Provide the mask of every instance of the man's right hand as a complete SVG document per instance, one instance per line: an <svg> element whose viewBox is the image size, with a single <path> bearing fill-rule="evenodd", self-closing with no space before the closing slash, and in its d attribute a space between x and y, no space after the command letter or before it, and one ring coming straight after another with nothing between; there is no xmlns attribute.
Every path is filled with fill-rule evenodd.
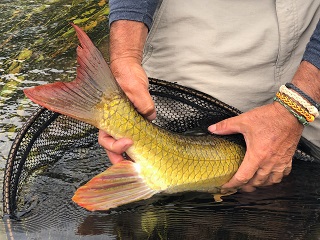
<svg viewBox="0 0 320 240"><path fill-rule="evenodd" d="M148 88L149 81L145 72L141 65L143 53L144 44L147 36L148 30L144 23L124 20L112 22L110 30L110 67L113 74L122 89L133 104L140 113L149 120L153 120L156 116L155 105L149 93ZM105 148L109 157L110 161L114 164L124 159L122 154L133 144L132 140L124 138L122 139L116 140L103 131L99 131L98 141L101 146Z"/></svg>
<svg viewBox="0 0 320 240"><path fill-rule="evenodd" d="M139 112L148 119L152 120L156 117L156 113L154 103L149 93L148 88L148 79L141 65L128 61L125 59L120 59L111 63L111 68L113 73L116 79L120 86ZM124 160L123 155L122 155L133 143L131 139L124 138L122 139L116 140L105 132L101 130L99 132L98 141L101 146L105 148L109 158L112 163L114 164L120 161Z"/></svg>
<svg viewBox="0 0 320 240"><path fill-rule="evenodd" d="M114 76L122 89L133 104L139 113L149 120L153 120L156 116L156 112L154 103L148 90L149 83L148 78L145 72L140 63L138 63L136 59L128 58L120 58L115 60L110 64L111 70Z"/></svg>

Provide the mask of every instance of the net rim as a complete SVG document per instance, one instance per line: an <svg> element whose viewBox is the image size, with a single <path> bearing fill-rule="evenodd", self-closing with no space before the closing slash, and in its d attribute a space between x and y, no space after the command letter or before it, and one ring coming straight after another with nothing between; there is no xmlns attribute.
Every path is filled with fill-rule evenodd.
<svg viewBox="0 0 320 240"><path fill-rule="evenodd" d="M28 154L27 150L23 155L19 163L19 169L15 176L13 176L13 169L17 153L21 144L29 130L40 116L46 112L49 112L51 116L42 123L41 126L32 137L30 141L27 145L27 149L30 149L35 140L44 130L47 127L58 118L61 114L52 112L45 108L40 107L29 117L15 137L9 152L5 167L3 187L3 212L13 218L15 218L17 190L22 169L21 165L25 164ZM183 94L190 94L208 103L215 104L231 113L235 116L241 114L241 111L209 95L200 91L174 83L163 80L150 78L150 85L163 87L177 91ZM315 161L320 162L320 158L309 155L308 148L314 150L316 154L319 149L313 147L312 143L302 137L298 148L294 157L306 161ZM150 91L151 95L161 95L161 93L151 89ZM178 96L174 96L172 98L178 98L182 98ZM186 101L190 104L191 101Z"/></svg>

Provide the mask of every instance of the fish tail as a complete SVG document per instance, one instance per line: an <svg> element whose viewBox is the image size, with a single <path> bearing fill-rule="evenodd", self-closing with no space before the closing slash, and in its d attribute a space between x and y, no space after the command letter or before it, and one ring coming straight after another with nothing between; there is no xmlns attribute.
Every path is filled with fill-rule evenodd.
<svg viewBox="0 0 320 240"><path fill-rule="evenodd" d="M94 45L84 31L77 26L73 24L72 25L76 31L80 44L77 48L77 63L78 63L76 79L71 82L58 82L30 88L24 90L25 95L36 103L51 110L92 124L96 126L97 116L98 111L95 107L101 100L104 96L108 96L116 94L124 94L115 80L108 65L104 59L101 53Z"/></svg>
<svg viewBox="0 0 320 240"><path fill-rule="evenodd" d="M121 161L121 162L112 166L105 171L94 177L89 182L77 189L72 199L76 203L80 206L92 211L102 211L117 207L121 205L140 200L149 198L158 192L150 188L139 175L137 170L136 163L129 161Z"/></svg>

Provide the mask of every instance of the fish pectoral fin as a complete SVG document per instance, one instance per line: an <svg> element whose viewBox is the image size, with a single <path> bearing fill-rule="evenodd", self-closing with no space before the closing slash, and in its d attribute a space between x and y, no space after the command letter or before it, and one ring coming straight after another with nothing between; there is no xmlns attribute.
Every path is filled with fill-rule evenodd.
<svg viewBox="0 0 320 240"><path fill-rule="evenodd" d="M107 210L132 202L149 198L158 192L158 191L151 189L139 175L136 169L136 163L129 161L122 161L116 164L94 177L87 183L79 188L75 193L72 200L80 206L86 208L87 210L94 211L101 210L99 211Z"/></svg>
<svg viewBox="0 0 320 240"><path fill-rule="evenodd" d="M237 190L235 189L228 189L228 191L223 190L225 191L223 193L219 192L221 193L213 193L213 197L216 203L217 202L221 202L224 200L220 197L231 195L237 192Z"/></svg>

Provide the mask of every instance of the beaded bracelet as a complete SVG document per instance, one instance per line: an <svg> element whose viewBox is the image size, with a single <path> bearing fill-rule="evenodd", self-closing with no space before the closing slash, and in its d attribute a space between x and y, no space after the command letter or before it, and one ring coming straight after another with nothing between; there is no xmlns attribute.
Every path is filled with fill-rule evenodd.
<svg viewBox="0 0 320 240"><path fill-rule="evenodd" d="M309 113L306 109L301 106L296 102L292 99L286 95L282 93L278 92L276 95L276 97L288 106L298 114L302 115L308 122L312 122L315 120L315 116Z"/></svg>
<svg viewBox="0 0 320 240"><path fill-rule="evenodd" d="M305 108L306 108L309 113L316 117L320 116L319 115L319 113L318 109L306 100L300 95L294 91L293 92L290 88L289 90L285 85L281 85L283 86L280 86L279 91L287 96L292 98Z"/></svg>
<svg viewBox="0 0 320 240"><path fill-rule="evenodd" d="M301 124L305 126L309 124L309 122L302 116L298 114L292 109L278 98L279 97L274 97L273 100L278 102L287 109L290 113L296 117Z"/></svg>
<svg viewBox="0 0 320 240"><path fill-rule="evenodd" d="M287 88L292 89L299 94L304 98L307 100L314 106L319 110L320 110L320 105L314 100L300 89L293 84L291 83L286 83L285 85Z"/></svg>

